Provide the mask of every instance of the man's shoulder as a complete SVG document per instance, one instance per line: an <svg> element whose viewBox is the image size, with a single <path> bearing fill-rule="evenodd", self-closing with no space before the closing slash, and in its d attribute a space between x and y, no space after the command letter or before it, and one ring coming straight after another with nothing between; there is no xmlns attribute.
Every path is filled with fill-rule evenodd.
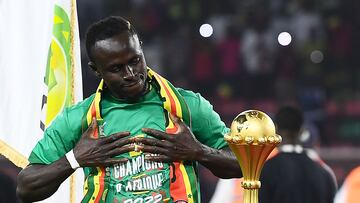
<svg viewBox="0 0 360 203"><path fill-rule="evenodd" d="M207 101L200 93L192 91L193 90L189 90L181 88L176 88L180 95L182 95L187 103L189 100L192 101L196 100L200 101L202 100Z"/></svg>
<svg viewBox="0 0 360 203"><path fill-rule="evenodd" d="M213 107L210 102L206 99L199 93L193 91L180 88L177 88L177 89L179 93L184 99L187 105L190 109L192 111L202 112L202 111L206 112L211 109L212 111Z"/></svg>
<svg viewBox="0 0 360 203"><path fill-rule="evenodd" d="M285 169L288 168L286 169L292 168L292 170L296 170L300 169L298 167L299 165L303 166L302 169L303 170L313 171L315 175L315 173L325 173L329 174L328 172L319 161L315 160L310 157L305 153L290 153L283 152L279 153L274 157L268 161L270 166L276 168L280 166Z"/></svg>
<svg viewBox="0 0 360 203"><path fill-rule="evenodd" d="M263 167L268 168L272 170L280 171L287 168L292 168L297 169L298 164L307 164L306 168L307 167L313 167L313 166L315 162L309 158L306 154L302 153L294 153L280 152L271 158L272 159L267 160L267 164ZM279 166L281 166L281 170L276 170L279 169Z"/></svg>
<svg viewBox="0 0 360 203"><path fill-rule="evenodd" d="M185 97L186 96L195 96L199 93L196 93L190 90L185 89L178 87L176 89L181 95Z"/></svg>

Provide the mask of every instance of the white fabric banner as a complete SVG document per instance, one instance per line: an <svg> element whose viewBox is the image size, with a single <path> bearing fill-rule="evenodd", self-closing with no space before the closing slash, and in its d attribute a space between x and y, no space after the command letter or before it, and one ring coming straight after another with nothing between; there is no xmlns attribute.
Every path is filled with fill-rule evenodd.
<svg viewBox="0 0 360 203"><path fill-rule="evenodd" d="M73 43L70 55L74 61L70 66L75 68L71 74L71 84L65 84L72 89L63 92L72 91L70 99L65 96L64 100L68 100L72 103L82 100L82 83L80 61L80 51L75 0L60 0L54 1L34 0L30 1L26 0L0 0L0 93L1 97L0 102L0 141L8 145L27 158L38 140L42 138L43 132L40 127L40 121L46 120L45 116L49 116L46 112L51 106L45 104L42 109L43 99L51 94L50 89L45 83L46 71L48 59L49 46L58 40L53 36L53 25L63 20L54 14L56 4L66 14L70 21L70 25L73 29L70 33L63 32L65 37L74 36L71 40ZM83 174L80 169L77 172L74 190L71 197L69 179L63 183L57 192L51 197L43 201L46 202L80 202L82 196ZM61 80L57 77L68 77L69 73L62 75L55 69L59 67L52 67L55 71L54 80L61 85ZM60 108L55 113L59 112L69 103L63 102ZM65 55L63 47L60 46L60 55ZM64 56L65 64L68 59ZM71 14L71 9L76 13ZM47 104L50 102L48 97ZM72 18L75 22L71 21Z"/></svg>

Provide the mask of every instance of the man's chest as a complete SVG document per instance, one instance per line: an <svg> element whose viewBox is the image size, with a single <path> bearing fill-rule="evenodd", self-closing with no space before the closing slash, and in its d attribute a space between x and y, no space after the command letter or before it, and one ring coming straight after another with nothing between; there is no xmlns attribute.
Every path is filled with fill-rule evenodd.
<svg viewBox="0 0 360 203"><path fill-rule="evenodd" d="M143 128L151 128L163 131L165 130L166 119L165 116L165 112L162 106L157 103L148 103L140 105L135 105L117 106L115 105L110 108L104 110L102 114L103 115L102 130L106 136L119 132L130 131L131 136L145 135L141 130Z"/></svg>

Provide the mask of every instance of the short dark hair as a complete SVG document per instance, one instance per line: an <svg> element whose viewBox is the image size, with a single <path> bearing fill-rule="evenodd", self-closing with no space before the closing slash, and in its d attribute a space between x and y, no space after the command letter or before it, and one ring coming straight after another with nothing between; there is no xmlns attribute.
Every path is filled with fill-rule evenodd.
<svg viewBox="0 0 360 203"><path fill-rule="evenodd" d="M94 45L97 41L106 39L122 33L127 32L131 35L137 35L137 33L135 29L131 24L129 21L122 17L118 16L110 16L92 24L87 30L86 35L86 49L89 59L93 61L93 56L91 50Z"/></svg>
<svg viewBox="0 0 360 203"><path fill-rule="evenodd" d="M275 125L276 123L278 129L281 130L288 130L292 132L299 132L304 122L304 119L302 111L298 108L293 106L282 106L278 111L275 116Z"/></svg>

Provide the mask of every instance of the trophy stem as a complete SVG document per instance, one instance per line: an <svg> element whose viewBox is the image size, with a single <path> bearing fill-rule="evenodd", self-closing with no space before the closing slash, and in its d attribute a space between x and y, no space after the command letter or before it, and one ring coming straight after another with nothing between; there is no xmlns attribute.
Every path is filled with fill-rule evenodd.
<svg viewBox="0 0 360 203"><path fill-rule="evenodd" d="M244 202L242 203L258 203L258 189L244 189Z"/></svg>

